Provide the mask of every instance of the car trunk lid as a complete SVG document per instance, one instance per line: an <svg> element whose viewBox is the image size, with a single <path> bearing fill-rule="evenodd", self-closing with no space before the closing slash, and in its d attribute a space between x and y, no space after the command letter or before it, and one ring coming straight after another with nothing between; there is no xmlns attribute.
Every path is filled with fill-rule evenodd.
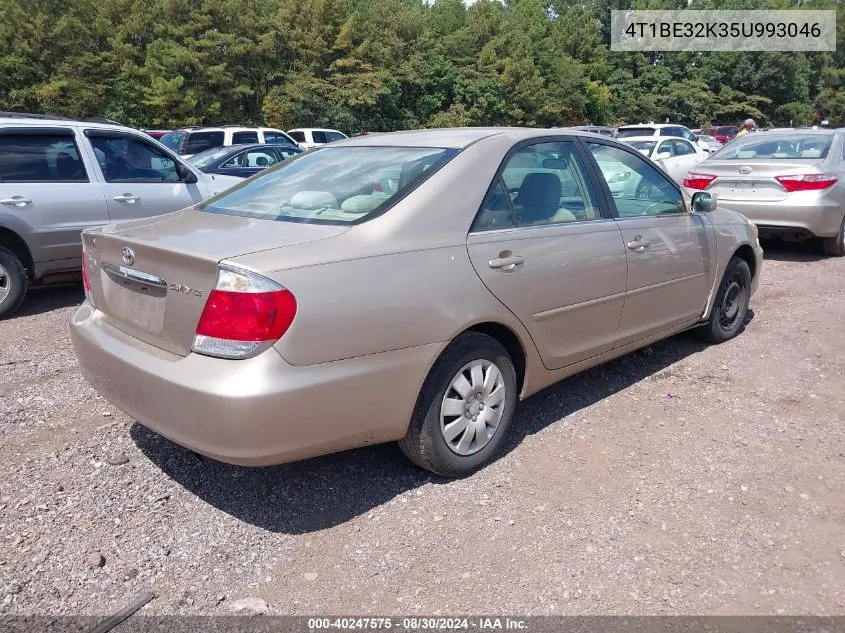
<svg viewBox="0 0 845 633"><path fill-rule="evenodd" d="M197 324L209 294L216 284L219 262L229 258L332 237L346 231L349 227L264 220L186 210L178 213L112 225L83 235L93 303L110 325L138 339L174 354L186 355L190 352Z"/></svg>
<svg viewBox="0 0 845 633"><path fill-rule="evenodd" d="M718 177L707 186L707 191L717 193L720 201L744 201L777 202L785 199L790 195L783 185L776 180L775 176L812 173L818 172L817 165L824 161L817 159L801 159L785 160L781 159L751 160L710 160L695 167L693 172L714 175Z"/></svg>

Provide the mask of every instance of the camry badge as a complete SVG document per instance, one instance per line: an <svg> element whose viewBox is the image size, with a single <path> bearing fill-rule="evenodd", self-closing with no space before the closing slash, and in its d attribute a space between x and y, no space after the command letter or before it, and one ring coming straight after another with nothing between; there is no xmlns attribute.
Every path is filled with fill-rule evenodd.
<svg viewBox="0 0 845 633"><path fill-rule="evenodd" d="M743 166L739 168L739 173L742 174L747 174L751 173L752 169L751 167L747 166Z"/></svg>
<svg viewBox="0 0 845 633"><path fill-rule="evenodd" d="M135 261L135 255L132 249L128 247L124 247L122 250L122 256L123 262L127 265L132 266Z"/></svg>

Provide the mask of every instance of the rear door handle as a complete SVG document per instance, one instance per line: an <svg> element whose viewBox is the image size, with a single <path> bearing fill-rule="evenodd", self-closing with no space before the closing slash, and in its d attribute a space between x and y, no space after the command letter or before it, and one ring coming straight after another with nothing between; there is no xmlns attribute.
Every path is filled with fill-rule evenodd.
<svg viewBox="0 0 845 633"><path fill-rule="evenodd" d="M0 204L7 206L22 207L32 204L32 200L28 198L21 196L11 196L13 197L0 200Z"/></svg>
<svg viewBox="0 0 845 633"><path fill-rule="evenodd" d="M135 195L130 193L125 193L120 195L114 196L113 200L120 202L124 202L129 204L133 204L141 199L140 196Z"/></svg>
<svg viewBox="0 0 845 633"><path fill-rule="evenodd" d="M489 260L488 264L490 268L497 269L502 269L508 271L513 270L517 265L521 265L524 261L523 256L512 255L500 257Z"/></svg>
<svg viewBox="0 0 845 633"><path fill-rule="evenodd" d="M642 235L636 235L633 240L627 243L627 249L633 250L637 252L641 252L650 246L649 242L643 239Z"/></svg>

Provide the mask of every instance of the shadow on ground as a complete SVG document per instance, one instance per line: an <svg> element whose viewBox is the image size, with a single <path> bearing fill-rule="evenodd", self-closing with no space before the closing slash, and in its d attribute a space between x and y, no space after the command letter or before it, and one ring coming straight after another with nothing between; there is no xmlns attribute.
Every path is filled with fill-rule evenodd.
<svg viewBox="0 0 845 633"><path fill-rule="evenodd" d="M791 242L775 239L761 240L761 244L764 250L764 259L769 260L789 262L812 262L827 259L830 257L823 254L821 248L820 240L816 239L812 239L801 242Z"/></svg>
<svg viewBox="0 0 845 633"><path fill-rule="evenodd" d="M238 467L202 458L136 423L129 432L139 449L166 474L208 503L243 521L274 532L307 533L335 526L367 512L404 492L429 483L439 484L447 481L410 465L394 444L369 447L284 465L262 468ZM502 454L513 451L525 438L568 416L632 385L705 348L693 335L681 334L553 385L528 399L519 406ZM748 311L746 325L753 319L753 312Z"/></svg>
<svg viewBox="0 0 845 633"><path fill-rule="evenodd" d="M72 284L38 287L30 289L20 309L7 318L11 319L36 315L81 304L85 298L81 282Z"/></svg>

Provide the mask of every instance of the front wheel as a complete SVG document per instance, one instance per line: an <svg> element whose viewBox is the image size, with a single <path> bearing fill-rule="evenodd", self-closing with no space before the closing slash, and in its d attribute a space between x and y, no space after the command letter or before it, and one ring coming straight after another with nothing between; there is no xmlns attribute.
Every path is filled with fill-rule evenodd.
<svg viewBox="0 0 845 633"><path fill-rule="evenodd" d="M845 256L845 217L844 217L838 234L832 237L822 238L822 247L824 254L831 256L840 257Z"/></svg>
<svg viewBox="0 0 845 633"><path fill-rule="evenodd" d="M742 330L749 305L752 280L750 269L746 261L738 257L733 257L728 264L708 320L699 330L704 339L712 343L719 343L732 339Z"/></svg>
<svg viewBox="0 0 845 633"><path fill-rule="evenodd" d="M18 309L22 303L27 291L28 280L24 266L14 253L4 247L0 247L0 318L6 317Z"/></svg>
<svg viewBox="0 0 845 633"><path fill-rule="evenodd" d="M414 463L437 474L449 477L460 477L470 474L486 463L495 455L513 418L517 397L516 373L511 359L507 352L495 339L480 333L470 332L457 337L444 351L431 370L422 388L406 435L399 443L401 450Z"/></svg>

